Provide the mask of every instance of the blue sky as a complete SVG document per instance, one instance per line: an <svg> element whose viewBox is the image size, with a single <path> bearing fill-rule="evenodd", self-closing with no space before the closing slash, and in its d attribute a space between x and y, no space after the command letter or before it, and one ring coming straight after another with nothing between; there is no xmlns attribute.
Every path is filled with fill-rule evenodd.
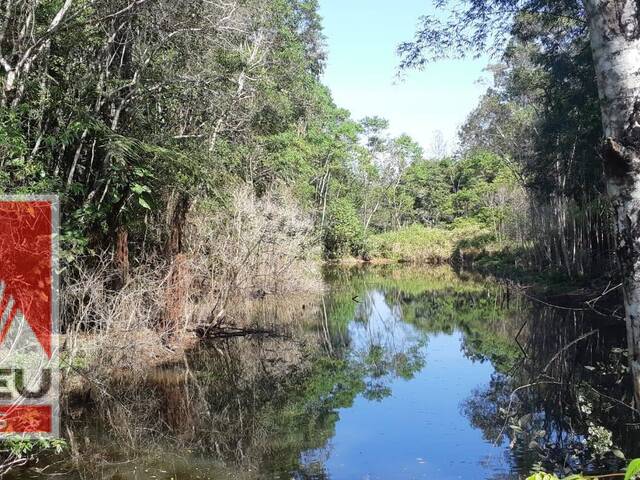
<svg viewBox="0 0 640 480"><path fill-rule="evenodd" d="M398 44L412 38L419 16L433 8L428 0L320 0L320 9L329 51L328 64L323 80L331 90L337 105L349 109L356 120L373 114L389 119L393 135L407 133L417 140L427 151L436 130L441 130L449 143L455 142L457 130L486 88L487 74L483 71L490 60L486 58L471 60L442 61L427 67L426 71L410 72L402 82L396 82L395 74L399 59L394 51Z"/></svg>

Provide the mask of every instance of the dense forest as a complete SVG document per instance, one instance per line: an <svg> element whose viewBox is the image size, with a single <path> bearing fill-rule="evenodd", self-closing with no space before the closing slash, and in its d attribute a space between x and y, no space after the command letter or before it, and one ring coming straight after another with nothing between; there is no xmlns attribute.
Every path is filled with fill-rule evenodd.
<svg viewBox="0 0 640 480"><path fill-rule="evenodd" d="M615 225L621 197L610 195L613 176L602 139L608 124L599 99L598 52L589 29L589 17L581 2L437 2L449 19L423 17L414 40L398 46L398 71L426 67L437 59L491 51L490 85L460 129L457 145L447 145L437 134L427 151L408 135L392 136L388 121L378 116L357 119L334 102L322 79L327 56L318 0L0 0L0 194L58 194L61 202L62 324L64 333L101 333L90 355L81 341L65 343L71 359L98 377L121 363L138 368L168 353L187 332L205 335L235 321L249 299L322 291L318 268L325 262L404 262L442 264L540 286L585 287L595 297L614 292L636 270L617 263ZM128 354L114 353L114 346L133 345ZM613 297L611 311L619 310L622 295Z"/></svg>
<svg viewBox="0 0 640 480"><path fill-rule="evenodd" d="M211 224L232 219L239 189L259 198L287 196L310 225L325 257L338 258L350 255L367 259L384 253L395 238L376 239L376 234L416 227L452 229L476 226L479 246L495 241L517 248L529 268L555 270L575 278L611 265L612 238L599 151L602 126L586 26L580 18L517 15L507 49L491 68L493 83L460 131L460 143L452 156L437 137L428 159L418 144L406 135L391 139L384 118L353 119L335 104L320 80L326 55L316 1L242 2L216 5L206 2L6 2L2 40L2 63L5 71L2 99L2 191L8 193L58 193L63 201L63 256L69 264L97 252L115 252L120 269L128 269L129 257L140 259L152 253L168 259L187 248L183 239L188 215L206 217ZM399 234L398 243L426 232Z"/></svg>

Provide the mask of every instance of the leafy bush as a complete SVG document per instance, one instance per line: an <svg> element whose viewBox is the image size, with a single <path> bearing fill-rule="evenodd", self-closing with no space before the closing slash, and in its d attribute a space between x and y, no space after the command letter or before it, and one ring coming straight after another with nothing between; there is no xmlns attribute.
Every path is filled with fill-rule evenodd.
<svg viewBox="0 0 640 480"><path fill-rule="evenodd" d="M598 478L608 478L617 476L621 477L624 475L624 480L632 480L640 478L640 459L636 459L631 461L624 474L619 474L607 475L601 477L597 476L577 474L561 479L563 480L598 480ZM560 480L557 476L543 472L539 472L527 478L527 480Z"/></svg>
<svg viewBox="0 0 640 480"><path fill-rule="evenodd" d="M46 453L50 453L61 454L68 446L65 440L59 439L48 439L44 438L36 439L30 439L17 436L4 439L0 443L0 479L12 469L24 466L30 462L37 460L39 455Z"/></svg>
<svg viewBox="0 0 640 480"><path fill-rule="evenodd" d="M323 234L323 241L327 258L335 259L351 255L356 256L362 256L365 252L365 238L364 227L358 216L356 209L350 201L344 198L338 198L330 206L327 213L326 225Z"/></svg>

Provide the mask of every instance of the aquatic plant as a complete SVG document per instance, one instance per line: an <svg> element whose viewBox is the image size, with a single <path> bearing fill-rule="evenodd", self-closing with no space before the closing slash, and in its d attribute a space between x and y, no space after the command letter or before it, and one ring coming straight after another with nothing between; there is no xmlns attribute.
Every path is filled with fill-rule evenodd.
<svg viewBox="0 0 640 480"><path fill-rule="evenodd" d="M596 480L608 478L624 477L624 480L632 480L640 478L640 459L634 459L629 464L625 472L621 473L601 475L592 475L576 474L563 478L562 480ZM561 480L557 476L547 473L539 472L527 478L527 480Z"/></svg>

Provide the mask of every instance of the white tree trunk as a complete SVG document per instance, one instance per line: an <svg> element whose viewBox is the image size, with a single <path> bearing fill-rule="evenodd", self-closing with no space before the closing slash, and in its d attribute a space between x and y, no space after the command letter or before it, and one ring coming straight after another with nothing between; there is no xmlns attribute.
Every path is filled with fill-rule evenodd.
<svg viewBox="0 0 640 480"><path fill-rule="evenodd" d="M640 187L640 5L636 0L587 0L586 4L590 20L591 40L600 97L605 138L603 153L608 192L617 213L617 229L618 257L622 267L630 362L636 395L636 404L640 406Z"/></svg>

